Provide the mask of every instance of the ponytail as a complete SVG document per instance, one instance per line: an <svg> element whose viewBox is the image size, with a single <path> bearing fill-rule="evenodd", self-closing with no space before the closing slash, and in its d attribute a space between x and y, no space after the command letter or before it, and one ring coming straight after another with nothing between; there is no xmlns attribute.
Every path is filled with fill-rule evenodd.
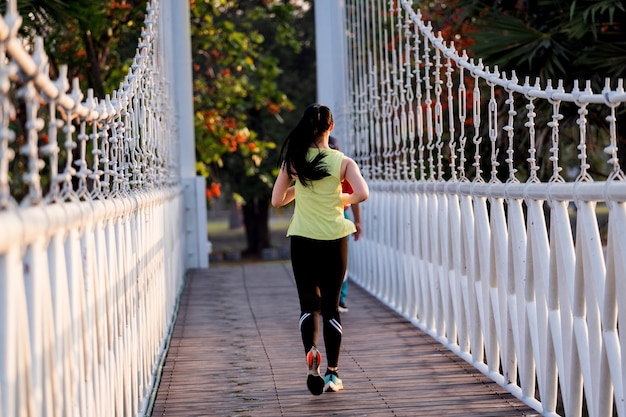
<svg viewBox="0 0 626 417"><path fill-rule="evenodd" d="M318 180L330 175L323 161L326 154L319 152L312 161L307 161L306 156L309 148L314 144L316 140L331 128L333 121L331 110L327 106L320 104L311 104L306 108L302 117L297 125L288 135L281 149L279 161L279 166L284 166L290 176L298 178L302 185L307 186L311 181Z"/></svg>

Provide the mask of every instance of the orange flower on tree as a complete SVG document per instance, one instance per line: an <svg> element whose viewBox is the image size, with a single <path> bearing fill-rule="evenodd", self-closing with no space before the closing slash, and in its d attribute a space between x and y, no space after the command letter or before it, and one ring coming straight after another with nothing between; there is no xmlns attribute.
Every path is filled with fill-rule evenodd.
<svg viewBox="0 0 626 417"><path fill-rule="evenodd" d="M273 103L270 103L268 107L268 110L270 114L274 115L278 113L280 113L280 107L277 105Z"/></svg>
<svg viewBox="0 0 626 417"><path fill-rule="evenodd" d="M223 125L224 129L232 129L236 128L237 124L235 118L231 117L227 117L223 119Z"/></svg>
<svg viewBox="0 0 626 417"><path fill-rule="evenodd" d="M218 198L221 194L221 184L216 182L212 182L210 186L206 188L206 195L207 199Z"/></svg>
<svg viewBox="0 0 626 417"><path fill-rule="evenodd" d="M248 137L242 130L239 130L235 135L235 141L238 143L243 143L247 141Z"/></svg>

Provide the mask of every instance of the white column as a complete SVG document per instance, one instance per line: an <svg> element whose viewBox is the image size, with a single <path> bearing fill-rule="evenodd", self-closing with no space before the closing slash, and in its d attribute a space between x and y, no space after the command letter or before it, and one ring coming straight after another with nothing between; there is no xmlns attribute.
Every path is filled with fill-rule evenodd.
<svg viewBox="0 0 626 417"><path fill-rule="evenodd" d="M348 128L348 111L346 51L345 26L345 0L315 0L316 55L317 63L317 101L328 106L333 113L335 124L333 135L339 140L343 150L347 152Z"/></svg>
<svg viewBox="0 0 626 417"><path fill-rule="evenodd" d="M174 95L174 104L178 117L178 128L180 147L179 152L181 181L185 190L185 199L183 227L186 233L185 268L208 268L207 234L206 229L207 217L206 210L205 179L196 175L195 166L196 162L195 157L194 114L193 100L189 2L174 0L164 0L163 5L163 17L171 16L169 31L172 40L165 40L167 53L165 59L170 70L171 91Z"/></svg>

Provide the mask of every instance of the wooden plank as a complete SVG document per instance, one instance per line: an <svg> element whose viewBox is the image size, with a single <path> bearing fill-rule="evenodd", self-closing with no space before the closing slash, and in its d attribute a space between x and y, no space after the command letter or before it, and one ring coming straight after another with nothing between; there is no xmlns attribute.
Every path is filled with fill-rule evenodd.
<svg viewBox="0 0 626 417"><path fill-rule="evenodd" d="M298 329L299 305L290 265L286 263L258 263L190 271L188 275L152 415L173 417L182 416L369 416L537 416L541 414L528 407L461 359L354 284L350 285L348 298L350 310L342 315L344 336L339 368L345 388L342 392L313 396L307 391L305 356ZM323 339L319 344L325 366Z"/></svg>

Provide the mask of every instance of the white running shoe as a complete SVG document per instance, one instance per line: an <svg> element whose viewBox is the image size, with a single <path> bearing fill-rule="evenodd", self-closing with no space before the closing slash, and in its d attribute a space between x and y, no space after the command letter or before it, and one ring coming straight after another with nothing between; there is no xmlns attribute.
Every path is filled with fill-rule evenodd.
<svg viewBox="0 0 626 417"><path fill-rule="evenodd" d="M342 381L337 375L333 374L327 374L325 377L325 382L324 391L329 392L337 392L343 389L343 385Z"/></svg>

